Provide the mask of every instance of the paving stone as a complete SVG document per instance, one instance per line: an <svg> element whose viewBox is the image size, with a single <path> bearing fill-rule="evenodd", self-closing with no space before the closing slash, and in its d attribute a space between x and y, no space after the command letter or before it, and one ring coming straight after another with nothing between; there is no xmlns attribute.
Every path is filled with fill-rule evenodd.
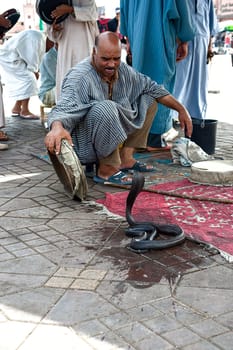
<svg viewBox="0 0 233 350"><path fill-rule="evenodd" d="M42 253L47 253L58 249L53 245L51 244L47 244L45 245L40 246L36 247L33 247L36 252L40 253L44 254Z"/></svg>
<svg viewBox="0 0 233 350"><path fill-rule="evenodd" d="M119 329L118 330L117 332L128 342L135 345L139 342L144 339L147 339L153 336L153 332L143 325L137 322L134 322L130 324Z"/></svg>
<svg viewBox="0 0 233 350"><path fill-rule="evenodd" d="M54 276L72 277L76 278L77 277L79 276L82 270L77 268L73 268L65 267L67 268L63 267L65 268L59 268L58 272L57 270Z"/></svg>
<svg viewBox="0 0 233 350"><path fill-rule="evenodd" d="M69 288L73 282L75 280L71 278L57 277L52 277L46 282L45 286L47 287L62 288Z"/></svg>
<svg viewBox="0 0 233 350"><path fill-rule="evenodd" d="M55 271L56 270L56 266L47 259L44 257L39 255L35 255L33 256L18 258L17 258L13 261L1 262L0 265L0 271L6 273L11 273L28 274L49 275Z"/></svg>
<svg viewBox="0 0 233 350"><path fill-rule="evenodd" d="M80 277L82 278L98 280L102 280L106 274L106 271L96 270L86 269L88 270L85 270L80 273Z"/></svg>
<svg viewBox="0 0 233 350"><path fill-rule="evenodd" d="M96 319L88 321L87 321L79 323L79 324L72 327L78 335L83 336L89 337L99 335L103 335L109 332L109 328L108 328L98 320Z"/></svg>
<svg viewBox="0 0 233 350"><path fill-rule="evenodd" d="M0 302L1 308L7 318L13 321L19 321L35 323L39 323L45 316L51 308L59 299L63 294L64 290L60 288L55 289L47 288L37 288L37 289L20 292L16 291L16 293L9 295L0 297Z"/></svg>
<svg viewBox="0 0 233 350"><path fill-rule="evenodd" d="M44 219L38 219L34 217L33 219L25 218L18 217L18 218L3 216L5 217L0 217L0 226L7 230L20 229L28 228L45 223L48 220Z"/></svg>
<svg viewBox="0 0 233 350"><path fill-rule="evenodd" d="M46 317L44 321L63 324L64 325L74 325L79 322L106 316L113 313L117 311L115 307L97 294L93 292L76 290L68 290L64 295L59 301L51 310Z"/></svg>
<svg viewBox="0 0 233 350"><path fill-rule="evenodd" d="M189 345L182 348L182 350L219 350L219 347L217 347L210 342L209 342L205 340L198 342L194 344Z"/></svg>
<svg viewBox="0 0 233 350"><path fill-rule="evenodd" d="M26 249L23 249L15 251L14 252L13 254L18 258L18 257L22 257L31 255L35 254L34 255L38 253L36 252L32 249L28 248L24 248Z"/></svg>
<svg viewBox="0 0 233 350"><path fill-rule="evenodd" d="M98 287L99 283L99 281L97 280L89 279L77 278L72 284L70 288L72 289L76 289L85 290L93 291Z"/></svg>
<svg viewBox="0 0 233 350"><path fill-rule="evenodd" d="M233 295L232 290L229 290L217 288L217 289L213 288L211 289L207 288L183 287L179 287L176 294L176 298L196 310L200 313L206 314L206 316L217 316L218 314L222 314L233 310Z"/></svg>
<svg viewBox="0 0 233 350"><path fill-rule="evenodd" d="M15 258L14 257L14 255L7 252L3 253L1 253L0 256L0 262L5 261L11 259Z"/></svg>
<svg viewBox="0 0 233 350"><path fill-rule="evenodd" d="M233 332L227 332L229 333L225 333L212 338L212 342L221 348L225 350L232 350L232 348Z"/></svg>
<svg viewBox="0 0 233 350"><path fill-rule="evenodd" d="M190 325L190 328L196 333L204 338L209 338L217 335L223 333L225 333L230 330L229 329L210 319L193 324L194 325Z"/></svg>
<svg viewBox="0 0 233 350"><path fill-rule="evenodd" d="M163 338L167 339L168 342L172 344L174 344L175 347L183 347L187 345L189 345L201 340L201 339L198 335L186 328L183 327L178 329L163 333Z"/></svg>
<svg viewBox="0 0 233 350"><path fill-rule="evenodd" d="M132 319L136 320L141 321L141 322L149 319L153 319L157 316L161 316L162 314L151 305L147 304L137 307L128 309L127 311L126 309L127 314L131 316Z"/></svg>
<svg viewBox="0 0 233 350"><path fill-rule="evenodd" d="M110 331L104 334L98 335L95 337L86 337L84 338L92 347L93 345L93 349L102 350L135 350L134 347L128 344L118 335Z"/></svg>
<svg viewBox="0 0 233 350"><path fill-rule="evenodd" d="M5 204L1 206L2 211L3 210L10 211L14 211L20 209L18 208L23 209L30 208L38 206L39 205L32 200L33 199L18 198L16 197L9 201Z"/></svg>
<svg viewBox="0 0 233 350"><path fill-rule="evenodd" d="M12 273L0 273L0 296L8 295L9 294L26 290L32 288L40 287L41 286L46 282L47 278L47 276L40 276L29 274L28 275L24 274L15 274L11 272Z"/></svg>
<svg viewBox="0 0 233 350"><path fill-rule="evenodd" d="M218 322L223 325L227 327L231 330L233 330L233 311L231 312L226 312L222 315L220 315L216 318L216 322Z"/></svg>
<svg viewBox="0 0 233 350"><path fill-rule="evenodd" d="M0 241L1 246L5 246L17 243L19 242L17 238L11 236L7 236L9 237L1 238Z"/></svg>
<svg viewBox="0 0 233 350"><path fill-rule="evenodd" d="M100 321L104 324L110 329L112 330L116 330L123 327L123 326L127 326L132 323L133 323L133 318L131 318L126 312L120 311L122 312L118 312L105 317L100 318Z"/></svg>
<svg viewBox="0 0 233 350"><path fill-rule="evenodd" d="M181 282L180 281L180 286L186 286L201 287L216 288L233 289L233 279L231 278L232 274L231 270L225 266L215 266L201 271L195 272L195 273L183 276Z"/></svg>
<svg viewBox="0 0 233 350"><path fill-rule="evenodd" d="M138 350L153 350L157 349L162 350L172 350L174 349L173 345L170 344L160 337L156 335L154 335L149 338L144 339L144 340L137 342L136 346Z"/></svg>
<svg viewBox="0 0 233 350"><path fill-rule="evenodd" d="M140 305L144 305L148 301L152 301L158 298L167 297L170 293L169 286L162 285L158 284L153 285L149 284L138 284L138 288L136 288L128 282L113 282L109 283L104 281L102 281L97 289L97 292L102 295L108 300L112 300L110 301L117 306L121 305L122 308L127 308L134 307ZM143 290L143 300L141 297Z"/></svg>

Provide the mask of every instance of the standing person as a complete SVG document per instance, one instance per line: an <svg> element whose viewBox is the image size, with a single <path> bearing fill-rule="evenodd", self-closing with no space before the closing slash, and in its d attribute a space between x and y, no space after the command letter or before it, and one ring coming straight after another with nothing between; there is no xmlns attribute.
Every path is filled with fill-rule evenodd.
<svg viewBox="0 0 233 350"><path fill-rule="evenodd" d="M202 119L206 118L208 86L208 67L207 63L213 55L212 48L211 37L217 33L217 21L212 0L187 0L186 2L192 15L196 32L195 37L188 44L188 54L185 59L177 63L177 69L175 85L173 92L174 96L186 106L193 118ZM174 118L176 115L171 110L171 114Z"/></svg>
<svg viewBox="0 0 233 350"><path fill-rule="evenodd" d="M103 32L96 39L92 55L72 68L63 80L61 98L48 116L48 125L50 129L45 139L45 145L50 152L59 154L62 139L67 139L74 149L83 164L98 162L98 173L93 179L98 183L132 184L132 179L127 173L132 170L144 172L155 171L153 166L135 160L133 154L136 147L145 147L148 133L157 107L157 103L165 105L170 108L174 108L179 114L179 119L183 128L187 126L188 134L192 134L192 125L190 116L186 109L162 86L153 81L148 77L136 71L125 63L121 62L121 41L115 33L109 32ZM123 148L118 146L123 143Z"/></svg>
<svg viewBox="0 0 233 350"><path fill-rule="evenodd" d="M161 84L172 93L175 81L176 65L176 60L182 60L187 54L187 41L194 37L194 31L191 16L185 0L173 0L169 1L161 0L120 0L121 22L120 31L122 35L127 37L129 42L132 55L132 64L135 69L149 76L154 80ZM170 110L165 106L159 105L158 111L152 125L148 139L148 149L159 148L163 147L161 135L169 130L172 126L172 119L170 115Z"/></svg>
<svg viewBox="0 0 233 350"><path fill-rule="evenodd" d="M51 12L51 16L54 20L53 24L48 26L48 36L52 41L57 42L59 47L57 60L56 83L56 98L58 99L60 95L61 84L68 70L86 57L90 55L95 39L99 32L97 22L98 15L97 12L97 8L94 0L72 0L72 6L64 4L57 6L56 9ZM56 25L56 19L66 14L70 15L62 22Z"/></svg>
<svg viewBox="0 0 233 350"><path fill-rule="evenodd" d="M115 10L115 17L111 19L108 23L108 30L117 33L122 43L125 44L126 42L126 40L120 32L120 9L118 6Z"/></svg>
<svg viewBox="0 0 233 350"><path fill-rule="evenodd" d="M38 95L38 91L37 80L39 76L39 66L45 51L45 42L43 34L38 31L29 29L18 33L4 43L0 52L0 63L2 70L2 76L8 92L8 96L16 101L12 109L12 116L18 116L24 119L38 119L40 118L29 111L29 103L30 97Z"/></svg>
<svg viewBox="0 0 233 350"><path fill-rule="evenodd" d="M46 51L43 57L40 67L40 80L39 91L38 95L43 104L49 107L52 107L55 103L55 95L56 77L57 55L57 49L58 45L47 38L46 41Z"/></svg>
<svg viewBox="0 0 233 350"><path fill-rule="evenodd" d="M1 75L0 78L0 129L4 128L5 126L5 116L3 100L2 95L3 90L2 92ZM11 22L6 18L5 17L7 12L5 12L0 15L0 26L4 28L9 28L11 24ZM6 134L3 130L0 130L0 141L6 141L8 140L8 136ZM8 145L1 143L0 144L0 150L3 150L8 149ZM4 33L0 33L0 38L1 40L4 36Z"/></svg>
<svg viewBox="0 0 233 350"><path fill-rule="evenodd" d="M231 63L233 68L233 33L231 36L230 48L231 47L230 53L231 55Z"/></svg>

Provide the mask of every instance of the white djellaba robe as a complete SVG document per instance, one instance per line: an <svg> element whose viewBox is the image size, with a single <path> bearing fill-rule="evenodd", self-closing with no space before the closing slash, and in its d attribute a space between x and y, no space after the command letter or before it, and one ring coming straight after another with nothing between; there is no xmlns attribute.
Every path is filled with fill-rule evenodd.
<svg viewBox="0 0 233 350"><path fill-rule="evenodd" d="M29 98L38 94L38 86L35 73L39 71L39 67L45 50L45 39L43 34L38 31L29 29L18 33L4 43L0 50L0 62L2 81L5 84L8 96L16 101Z"/></svg>
<svg viewBox="0 0 233 350"><path fill-rule="evenodd" d="M94 0L73 0L74 13L70 15L62 22L61 21L62 30L58 32L53 31L52 26L48 25L47 28L47 34L50 40L58 43L57 69L56 74L56 99L59 99L62 82L69 69L91 54L94 44L95 37L99 34L97 23L97 17L98 17L96 5Z"/></svg>

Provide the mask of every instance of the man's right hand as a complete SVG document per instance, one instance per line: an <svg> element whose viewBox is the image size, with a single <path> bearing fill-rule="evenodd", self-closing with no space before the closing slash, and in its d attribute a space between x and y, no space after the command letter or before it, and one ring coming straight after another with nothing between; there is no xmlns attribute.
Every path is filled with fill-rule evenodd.
<svg viewBox="0 0 233 350"><path fill-rule="evenodd" d="M73 146L73 144L72 139L70 134L63 126L61 122L57 121L56 121L54 122L53 122L51 130L48 133L45 138L45 145L49 152L59 154L61 149L61 143L62 139L66 139L69 143L69 144Z"/></svg>
<svg viewBox="0 0 233 350"><path fill-rule="evenodd" d="M9 28L11 25L11 23L9 19L5 18L6 14L6 12L0 15L0 26L4 27L5 28Z"/></svg>

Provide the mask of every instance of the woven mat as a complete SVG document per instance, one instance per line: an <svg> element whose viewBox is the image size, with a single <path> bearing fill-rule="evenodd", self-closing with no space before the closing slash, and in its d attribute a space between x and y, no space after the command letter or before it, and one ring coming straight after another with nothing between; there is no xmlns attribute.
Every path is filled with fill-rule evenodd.
<svg viewBox="0 0 233 350"><path fill-rule="evenodd" d="M167 223L177 224L182 227L185 232L186 236L198 242L204 243L216 248L228 261L233 262L233 187L221 187L200 185L191 183L188 179L151 186L148 190L141 192L137 198L132 211L133 215L137 221L150 221L162 224ZM106 193L106 199L96 201L102 204L112 213L125 217L126 201L128 191L124 192L119 192L114 194Z"/></svg>

